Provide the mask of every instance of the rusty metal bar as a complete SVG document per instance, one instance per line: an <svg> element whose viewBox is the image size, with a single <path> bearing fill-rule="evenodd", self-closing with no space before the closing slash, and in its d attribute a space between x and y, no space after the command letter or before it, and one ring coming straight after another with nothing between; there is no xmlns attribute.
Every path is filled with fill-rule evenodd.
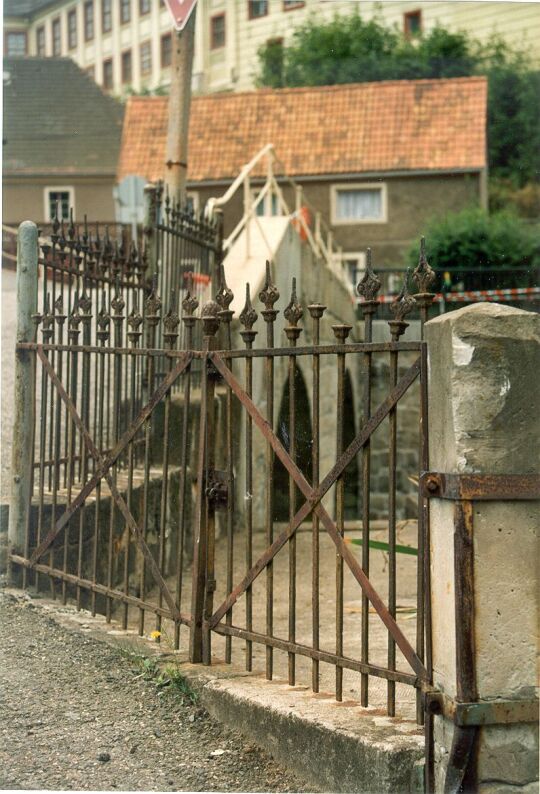
<svg viewBox="0 0 540 794"><path fill-rule="evenodd" d="M266 343L265 372L266 394L266 420L270 429L274 428L274 359L271 353L274 346L274 325L279 311L273 308L279 297L279 292L271 278L271 269L270 262L266 260L266 275L263 289L259 294L259 298L265 307L261 312L266 325ZM265 452L266 476L266 505L265 530L267 547L273 544L274 473L274 454L270 441L267 440ZM266 634L273 637L273 565L271 561L266 568ZM273 649L272 645L266 645L266 678L271 681L273 677ZM248 352L256 353L254 351L243 351L246 356Z"/></svg>
<svg viewBox="0 0 540 794"><path fill-rule="evenodd" d="M152 431L151 418L151 412L146 418L144 425L144 462L143 467L144 471L142 505L142 534L145 541L147 536L149 513L149 499ZM157 293L157 273L153 273L152 288L145 302L145 317L147 348L155 347L156 332L161 310L161 300ZM154 382L156 370L154 357L147 360L147 386L149 395L154 391ZM144 557L141 562L140 580L139 584L141 597L144 602L146 591L146 566ZM143 608L139 613L139 621L138 630L141 637L144 633L145 613Z"/></svg>
<svg viewBox="0 0 540 794"><path fill-rule="evenodd" d="M117 443L120 433L121 388L122 370L122 358L120 354L115 354L113 362L113 392L112 415L112 440L113 444ZM124 317L122 312L125 307L125 303L117 280L115 296L111 301L111 308L113 309L114 341L115 348L122 348L123 323ZM115 528L115 502L111 498L108 545L107 568L107 586L112 590L115 540L114 536ZM106 602L106 617L107 623L111 621L113 605L113 598L108 598ZM113 482L117 483L117 461L112 469ZM110 442L108 438L108 446L110 448Z"/></svg>
<svg viewBox="0 0 540 794"><path fill-rule="evenodd" d="M189 459L189 433L191 398L191 366L187 366L185 373L182 424L179 493L179 522L176 561L176 597L180 610L182 602L183 574L186 534L186 500L187 470ZM194 313L198 307L198 300L192 295L193 287L191 280L182 304L183 313L182 318L185 334L185 346L189 351L193 345L193 330L196 320ZM180 647L180 624L175 625L174 646L176 650Z"/></svg>
<svg viewBox="0 0 540 794"><path fill-rule="evenodd" d="M205 362L202 374L199 431L199 444L197 464L197 489L194 528L194 538L191 609L192 613L192 623L190 635L189 658L192 663L202 662L205 657L209 659L211 650L208 646L208 636L205 651L203 651L204 634L209 634L208 629L203 626L207 604L208 572L208 502L206 494L206 474L208 470L207 452L209 447L207 443L209 415L213 408L209 406L211 392L213 402L213 389L210 385L208 362ZM212 302L211 306L206 305L202 310L201 319L204 315L204 328L203 349L208 356L213 338L219 327L218 312L220 307Z"/></svg>
<svg viewBox="0 0 540 794"><path fill-rule="evenodd" d="M159 547L159 568L162 576L165 576L166 536L167 519L168 511L169 471L170 423L171 394L169 390L165 396L163 430L161 499L160 504ZM163 330L162 334L165 346L171 350L175 347L178 337L178 328L180 320L177 310L176 294L173 287L171 289L169 309L163 319ZM162 624L161 617L158 613L156 617L156 631L161 632ZM158 606L161 607L163 602L163 592L158 590ZM172 368L172 359L168 359L168 373ZM180 603L177 595L176 602Z"/></svg>
<svg viewBox="0 0 540 794"><path fill-rule="evenodd" d="M364 320L364 340L371 349L364 352L363 361L364 378L363 401L363 424L367 423L371 416L372 384L372 351L373 317L378 309L379 303L377 296L381 283L373 271L371 250L368 247L366 257L366 271L364 277L357 287L357 292L364 299L360 305ZM362 450L362 568L366 576L369 577L370 567L370 513L371 443L369 438ZM369 664L369 603L366 595L362 592L361 635L361 659L364 664ZM367 707L369 703L369 678L367 674L361 674L361 705Z"/></svg>
<svg viewBox="0 0 540 794"><path fill-rule="evenodd" d="M138 345L142 333L140 329L143 319L138 307L137 293L134 293L134 300L131 311L127 319L128 330L127 335L129 341L133 347ZM133 439L128 442L127 477L127 508L132 513L133 484L135 461L135 455ZM136 404L137 358L132 358L130 362L129 409L129 419L133 422L135 418ZM130 577L130 538L129 533L125 545L123 579L124 593L128 596ZM125 601L122 618L122 627L125 631L128 627L129 607L129 602Z"/></svg>
<svg viewBox="0 0 540 794"><path fill-rule="evenodd" d="M313 512L312 518L312 642L314 651L319 649L320 637L320 555L319 530L319 517ZM312 481L313 487L318 487L320 475L320 356L314 352L312 360L313 375L312 384L313 439L312 450ZM310 304L308 308L313 322L313 347L319 346L320 338L320 321L327 307L320 304ZM312 657L312 689L315 693L319 692L319 659Z"/></svg>
<svg viewBox="0 0 540 794"><path fill-rule="evenodd" d="M343 424L345 396L344 392L345 370L345 353L339 353L337 357L337 392L336 427L336 458L339 459L343 453ZM335 616L336 630L335 638L336 644L336 656L339 658L343 656L343 594L344 576L343 559L340 555L336 555L336 612ZM344 508L345 470L336 479L335 507L336 523L336 529L340 536L344 538ZM335 686L336 700L340 702L343 698L343 668L337 663L335 671ZM351 325L333 325L332 329L340 344L344 346L347 338L352 329Z"/></svg>
<svg viewBox="0 0 540 794"><path fill-rule="evenodd" d="M251 416L246 412L245 418L246 452L245 512L246 532L245 554L246 570L250 570L253 564L253 428ZM239 317L244 330L240 332L247 349L251 351L257 332L252 328L258 318L256 313L251 304L250 291L250 285L246 283L246 299L244 307ZM246 590L246 630L251 633L253 626L253 598L252 589L249 585ZM245 361L245 391L248 397L252 398L253 382L253 360L248 357ZM246 670L251 672L253 663L252 643L251 639L246 639Z"/></svg>
<svg viewBox="0 0 540 794"><path fill-rule="evenodd" d="M315 649L299 643L292 643L282 639L233 626L228 626L224 624L218 624L213 630L219 634L234 636L257 643L265 645L269 644L273 647L288 652L293 652L297 655L304 655L317 661L335 665L339 664L343 669L348 669L387 680L391 679L397 682L413 686L420 686L419 679L414 675L399 671L390 671L372 664L366 665L359 661L344 657L340 657L333 653Z"/></svg>
<svg viewBox="0 0 540 794"><path fill-rule="evenodd" d="M213 498L215 470L216 441L215 434L215 388L218 375L211 362L207 359L206 366L206 373L202 376L207 378L206 431L204 438L200 439L200 443L205 445L203 456L205 463L204 478L200 486L204 493L205 498L204 507L205 508L203 529L206 533L206 553L203 625L202 644L202 660L205 665L211 665L211 632L207 622L213 611L213 596L215 589L215 503ZM219 306L215 301L210 301L205 304L201 313L201 318L206 347L210 353L215 343L215 336L219 328ZM228 564L230 559L228 555Z"/></svg>
<svg viewBox="0 0 540 794"><path fill-rule="evenodd" d="M296 534L292 533L288 540L289 562L289 584L288 635L289 643L294 644L296 636ZM289 416L288 420L289 426L289 456L292 461L296 463L297 448L296 425L296 362L293 355L288 355ZM284 317L289 323L284 330L289 342L290 349L294 347L302 331L297 325L303 315L303 311L298 301L296 293L296 278L292 278L292 291L290 301L284 311ZM293 522L296 511L296 484L293 477L289 472L289 522ZM295 685L295 657L293 652L288 653L288 680L290 687Z"/></svg>
<svg viewBox="0 0 540 794"><path fill-rule="evenodd" d="M468 474L444 473L424 471L421 476L420 481L423 495L427 498L438 498L452 500L469 500L474 501L495 500L499 501L508 500L540 500L540 476L536 474Z"/></svg>
<svg viewBox="0 0 540 794"><path fill-rule="evenodd" d="M81 588L106 596L135 607L142 608L146 611L153 612L169 619L179 621L187 626L191 626L191 616L187 614L173 612L159 607L155 604L144 602L140 599L126 594L122 591L117 589L110 589L106 586L78 576L73 574L66 573L59 569L52 569L46 565L38 563L33 564L27 559L18 555L11 555L11 561L19 565L31 568L60 580L64 580Z"/></svg>
<svg viewBox="0 0 540 794"><path fill-rule="evenodd" d="M233 584L234 548L234 503L233 462L233 429L232 396L231 390L227 388L225 414L226 436L226 469L227 487L226 522L227 556L226 589L228 595L232 591ZM222 263L219 267L220 278L219 289L216 295L216 301L220 308L219 319L225 330L225 345L228 350L232 348L231 325L233 317L233 312L229 307L234 297L226 282L224 268ZM225 662L230 664L232 651L232 637L225 637ZM226 620L228 625L232 625L232 609L227 613Z"/></svg>
<svg viewBox="0 0 540 794"><path fill-rule="evenodd" d="M292 353L288 347L266 347L249 350L215 350L225 360L237 358L277 358L291 355L297 356L328 355L337 355L339 346L334 344L307 346L296 347ZM419 352L421 348L421 342L374 342L370 344L364 343L346 343L346 353L379 353L395 351L404 352ZM182 357L182 351L167 351L157 348L153 349L135 350L124 348L117 350L112 348L104 350L105 354L113 355L118 352L126 356L139 356L170 357L175 358ZM23 342L16 345L18 349L34 350L39 347L45 350L60 350L71 351L71 347L67 345L53 344L39 344L35 342ZM76 352L100 352L100 347L89 345L88 347L79 346ZM202 351L190 351L194 359L203 357Z"/></svg>
<svg viewBox="0 0 540 794"><path fill-rule="evenodd" d="M473 702L477 700L475 656L474 605L474 554L473 531L473 504L469 501L461 500L456 502L454 510L454 557L455 603L456 659L456 700L463 702ZM452 741L445 782L445 792L476 791L476 766L474 758L478 734L477 726L468 727L456 726Z"/></svg>

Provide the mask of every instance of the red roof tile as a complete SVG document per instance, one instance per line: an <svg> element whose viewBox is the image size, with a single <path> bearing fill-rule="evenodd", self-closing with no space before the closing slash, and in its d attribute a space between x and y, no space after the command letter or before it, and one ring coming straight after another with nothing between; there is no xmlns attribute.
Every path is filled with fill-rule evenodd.
<svg viewBox="0 0 540 794"><path fill-rule="evenodd" d="M189 139L189 182L231 179L266 143L273 143L286 172L289 176L419 170L478 170L486 166L486 129L487 83L483 77L453 79L381 82L324 87L253 91L195 97L192 102ZM118 172L119 180L129 174L137 174L151 180L163 178L167 128L167 97L131 97L127 102Z"/></svg>

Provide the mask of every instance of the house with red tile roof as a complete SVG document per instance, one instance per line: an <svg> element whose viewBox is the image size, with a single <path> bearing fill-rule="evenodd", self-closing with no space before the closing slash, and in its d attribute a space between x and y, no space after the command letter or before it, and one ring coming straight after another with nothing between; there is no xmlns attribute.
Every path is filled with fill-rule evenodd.
<svg viewBox="0 0 540 794"><path fill-rule="evenodd" d="M335 242L343 248L345 260L361 263L366 247L371 245L378 267L401 264L404 251L432 217L473 204L485 205L487 168L486 141L487 84L484 76L454 79L398 81L229 93L194 97L191 107L188 159L188 189L200 207L211 197L222 195L241 170L266 144L273 143L278 160L274 168L289 206L294 206L294 188L285 180L289 177L302 186L306 202L319 210L333 231ZM117 179L136 174L152 182L164 178L166 168L167 97L132 97L127 101ZM225 235L243 215L240 195L225 210ZM266 214L275 214L278 205L269 194L258 210ZM250 175L254 189L266 180L263 165Z"/></svg>

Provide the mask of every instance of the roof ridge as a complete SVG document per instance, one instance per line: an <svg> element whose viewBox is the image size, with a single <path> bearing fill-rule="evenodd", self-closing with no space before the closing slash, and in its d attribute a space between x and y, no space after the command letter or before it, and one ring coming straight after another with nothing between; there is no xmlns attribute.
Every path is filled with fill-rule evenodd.
<svg viewBox="0 0 540 794"><path fill-rule="evenodd" d="M473 75L469 76L444 78L422 78L411 80L404 79L343 83L318 86L302 86L279 88L271 88L247 89L243 91L225 91L216 93L195 95L192 99L224 99L228 98L258 95L280 95L288 93L305 93L310 92L317 93L330 92L351 89L359 89L374 86L386 87L407 84L407 85L452 83L463 82L487 82L487 77L483 75ZM142 99L147 98L159 98L157 97L137 97Z"/></svg>

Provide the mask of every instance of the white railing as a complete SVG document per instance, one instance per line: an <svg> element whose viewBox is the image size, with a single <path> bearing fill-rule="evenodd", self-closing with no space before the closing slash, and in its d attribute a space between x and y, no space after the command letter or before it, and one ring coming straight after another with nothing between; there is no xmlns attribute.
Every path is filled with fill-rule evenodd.
<svg viewBox="0 0 540 794"><path fill-rule="evenodd" d="M250 162L243 166L239 174L222 197L209 199L206 206L206 212L211 216L222 209L239 190L243 190L243 215L232 231L223 241L225 254L229 251L242 232L245 232L246 248L246 259L251 255L251 221L254 220L271 257L274 253L263 228L257 210L260 205L264 206L265 199L271 202L275 199L279 210L278 214L289 218L299 233L310 246L315 256L323 261L334 274L350 288L350 281L342 261L343 257L342 247L335 245L332 232L324 221L320 212L306 199L303 187L286 175L276 154L273 144L269 143L260 150ZM291 210L284 197L282 186L288 186L293 190L295 207ZM257 181L257 188L253 187L252 181ZM258 187L262 177L263 185ZM313 218L313 229L310 222ZM261 171L266 174L263 178Z"/></svg>

